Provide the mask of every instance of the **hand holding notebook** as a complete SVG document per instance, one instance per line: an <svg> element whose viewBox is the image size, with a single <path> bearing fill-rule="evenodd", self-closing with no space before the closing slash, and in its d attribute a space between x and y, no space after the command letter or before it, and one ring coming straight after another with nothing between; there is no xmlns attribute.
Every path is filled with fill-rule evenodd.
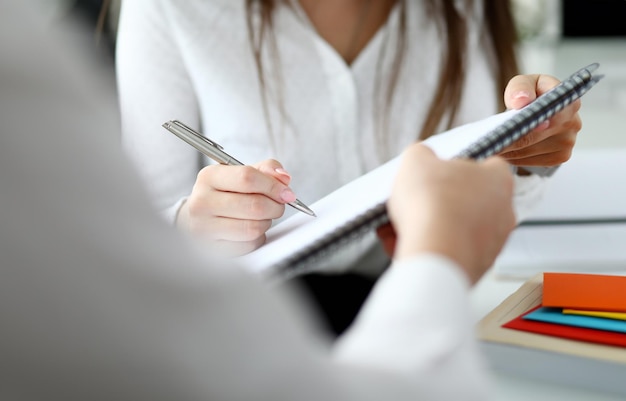
<svg viewBox="0 0 626 401"><path fill-rule="evenodd" d="M391 184L400 160L399 156L333 192L311 206L318 216L317 220L305 219L300 215L293 216L268 231L266 244L252 253L239 258L240 263L255 271L265 274L278 274L289 276L301 273L316 261L345 244L388 221L385 205L391 190ZM496 154L535 128L581 96L603 77L592 74L599 65L593 64L574 74L524 108L501 113L477 122L465 125L427 139L425 143L442 159L450 159L456 157L480 160ZM543 173L551 174L551 169Z"/></svg>
<svg viewBox="0 0 626 401"><path fill-rule="evenodd" d="M491 158L482 163L458 159L450 161L438 158L432 150L422 144L415 144L406 149L393 184L391 195L387 203L389 217L397 234L397 242L393 255L395 261L407 260L421 254L437 254L454 262L473 286L492 265L510 233L514 229L516 221L513 204L514 180L508 163L501 158ZM464 200L460 208L459 199Z"/></svg>

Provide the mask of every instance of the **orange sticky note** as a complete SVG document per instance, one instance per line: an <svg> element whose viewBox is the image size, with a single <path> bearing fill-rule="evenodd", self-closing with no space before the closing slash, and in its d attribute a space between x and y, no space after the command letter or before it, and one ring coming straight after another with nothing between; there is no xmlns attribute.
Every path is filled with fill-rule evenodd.
<svg viewBox="0 0 626 401"><path fill-rule="evenodd" d="M622 276L564 273L544 273L542 306L550 307L615 312L626 312L626 277Z"/></svg>

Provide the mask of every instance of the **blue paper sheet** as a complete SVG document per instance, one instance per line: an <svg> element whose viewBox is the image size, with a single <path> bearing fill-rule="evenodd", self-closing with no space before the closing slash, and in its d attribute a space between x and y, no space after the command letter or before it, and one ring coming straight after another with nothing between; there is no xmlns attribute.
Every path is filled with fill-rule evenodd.
<svg viewBox="0 0 626 401"><path fill-rule="evenodd" d="M532 320L564 325L581 327L600 330L626 333L626 321L587 316L563 314L561 308L548 308L542 307L524 316L524 319Z"/></svg>

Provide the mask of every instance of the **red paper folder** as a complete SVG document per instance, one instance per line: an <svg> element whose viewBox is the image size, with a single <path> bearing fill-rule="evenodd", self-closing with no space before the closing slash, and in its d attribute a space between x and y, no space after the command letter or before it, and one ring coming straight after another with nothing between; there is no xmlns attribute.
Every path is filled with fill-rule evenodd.
<svg viewBox="0 0 626 401"><path fill-rule="evenodd" d="M550 307L601 311L626 312L626 277L622 276L587 274L559 273L543 273L543 297L542 302L543 306Z"/></svg>
<svg viewBox="0 0 626 401"><path fill-rule="evenodd" d="M523 316L535 310L541 306L532 309L501 326L506 328L524 331L574 340L590 342L615 346L626 347L626 334L621 333L570 326L527 320L523 319Z"/></svg>

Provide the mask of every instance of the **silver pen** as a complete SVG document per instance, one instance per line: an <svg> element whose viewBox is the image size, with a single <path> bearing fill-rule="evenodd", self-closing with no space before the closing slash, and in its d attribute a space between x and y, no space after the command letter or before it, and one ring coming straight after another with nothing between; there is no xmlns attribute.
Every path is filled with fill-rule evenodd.
<svg viewBox="0 0 626 401"><path fill-rule="evenodd" d="M175 135L202 153L220 164L240 166L244 164L224 151L223 147L217 143L207 138L178 120L172 120L164 123L162 126ZM315 213L307 206L298 199L287 204L308 215L316 217Z"/></svg>

